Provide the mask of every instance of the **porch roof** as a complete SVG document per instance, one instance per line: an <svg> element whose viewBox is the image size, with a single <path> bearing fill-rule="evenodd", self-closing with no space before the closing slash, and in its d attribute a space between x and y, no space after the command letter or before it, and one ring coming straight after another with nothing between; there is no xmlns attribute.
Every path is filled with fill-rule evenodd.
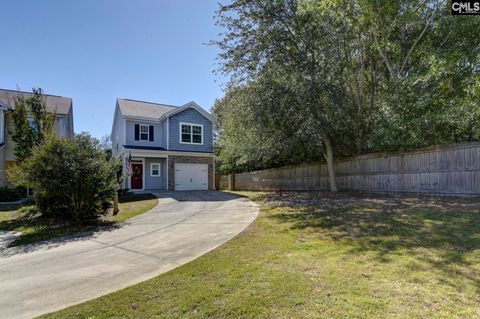
<svg viewBox="0 0 480 319"><path fill-rule="evenodd" d="M129 149L147 150L155 150L166 151L166 149L162 147L146 146L128 145L123 145L124 148Z"/></svg>

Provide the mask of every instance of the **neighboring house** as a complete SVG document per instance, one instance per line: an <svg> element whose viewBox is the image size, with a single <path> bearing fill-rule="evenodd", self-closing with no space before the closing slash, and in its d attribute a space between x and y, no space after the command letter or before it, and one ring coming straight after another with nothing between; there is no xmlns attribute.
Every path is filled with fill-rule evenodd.
<svg viewBox="0 0 480 319"><path fill-rule="evenodd" d="M12 141L10 133L14 130L11 110L15 108L15 101L20 97L28 98L32 96L32 93L10 90L0 89L0 186L4 186L8 183L6 177L6 168L15 162L15 157L13 151L14 142ZM44 94L47 110L56 113L56 120L54 124L54 131L63 137L69 138L73 138L74 133L73 122L73 115L72 98Z"/></svg>
<svg viewBox="0 0 480 319"><path fill-rule="evenodd" d="M113 156L123 159L124 172L130 171L123 187L133 190L159 189L178 190L199 190L214 189L213 123L214 117L195 103L191 102L179 107L175 106L124 99L117 99L111 135Z"/></svg>

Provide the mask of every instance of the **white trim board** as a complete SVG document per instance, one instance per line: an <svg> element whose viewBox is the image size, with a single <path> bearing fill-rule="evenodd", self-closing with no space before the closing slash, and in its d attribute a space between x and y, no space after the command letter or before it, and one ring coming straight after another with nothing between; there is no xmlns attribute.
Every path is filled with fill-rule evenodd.
<svg viewBox="0 0 480 319"><path fill-rule="evenodd" d="M167 127L166 142L166 149L169 150L169 118L167 118Z"/></svg>
<svg viewBox="0 0 480 319"><path fill-rule="evenodd" d="M176 151L172 151L150 150L142 150L130 149L126 148L125 151L132 154L132 157L150 157L167 158L169 155L174 156L195 156L208 157L212 157L216 156L212 153L202 152L194 152Z"/></svg>

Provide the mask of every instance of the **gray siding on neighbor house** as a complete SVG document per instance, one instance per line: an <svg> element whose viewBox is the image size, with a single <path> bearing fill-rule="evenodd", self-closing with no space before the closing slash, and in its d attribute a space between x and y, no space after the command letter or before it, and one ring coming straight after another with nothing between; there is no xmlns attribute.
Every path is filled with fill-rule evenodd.
<svg viewBox="0 0 480 319"><path fill-rule="evenodd" d="M144 166L145 174L145 189L166 189L166 173L164 173L166 166L166 160L163 158L145 158L145 168ZM162 176L158 177L151 176L151 171L150 167L151 163L160 163L161 167L161 175Z"/></svg>
<svg viewBox="0 0 480 319"><path fill-rule="evenodd" d="M213 152L213 145L212 122L193 108L189 108L170 117L169 122L169 150L183 151L206 152ZM180 122L190 123L195 124L199 124L203 125L203 145L185 144L180 143L180 133L179 126Z"/></svg>
<svg viewBox="0 0 480 319"><path fill-rule="evenodd" d="M165 147L163 144L162 132L163 132L161 123L156 123L145 121L138 121L126 120L126 145L146 146L159 147ZM139 140L135 140L135 124L139 124L152 125L154 126L154 140L152 141Z"/></svg>
<svg viewBox="0 0 480 319"><path fill-rule="evenodd" d="M13 120L12 113L5 113L5 129L4 134L5 138L4 155L0 160L15 161L14 148L14 143L10 132L14 132L15 129ZM57 115L53 128L53 129L59 136L66 137L73 137L73 132L69 123L69 118L65 115Z"/></svg>

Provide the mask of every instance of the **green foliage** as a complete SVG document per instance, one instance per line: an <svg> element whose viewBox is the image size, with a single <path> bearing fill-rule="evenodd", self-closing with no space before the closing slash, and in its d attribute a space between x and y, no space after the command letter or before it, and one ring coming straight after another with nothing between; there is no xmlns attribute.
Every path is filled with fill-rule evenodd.
<svg viewBox="0 0 480 319"><path fill-rule="evenodd" d="M319 159L324 153L330 140L336 156L348 156L370 152L404 150L427 145L480 140L480 101L479 97L480 77L480 20L473 17L455 17L450 14L449 3L439 1L391 0L384 1L372 0L307 0L271 1L237 0L219 7L217 23L226 30L221 40L214 42L220 49L221 72L231 78L225 97L216 103L214 113L220 120L218 129L219 135L216 150L222 172L257 169Z"/></svg>
<svg viewBox="0 0 480 319"><path fill-rule="evenodd" d="M21 187L17 187L13 188L12 187L4 186L5 187L0 187L0 202L11 202L16 201L22 198L25 194L25 189Z"/></svg>
<svg viewBox="0 0 480 319"><path fill-rule="evenodd" d="M328 41L324 36L324 25L316 23L315 16L308 11L299 11L295 1L260 2L254 1L236 1L231 5L221 7L218 22L228 30L223 40L215 42L222 50L220 57L224 62L221 71L232 75L231 90L237 88L244 93L234 93L230 100L241 99L238 104L247 109L248 116L239 120L244 122L245 130L236 134L245 134L249 130L253 130L244 141L249 145L234 140L234 134L228 134L230 127L220 128L219 150L220 167L225 170L241 168L257 168L275 166L325 155L329 150L332 139L336 145L342 141L336 136L344 136L351 120L351 106L343 88L334 77L338 72L337 64L327 64L323 61L335 59L335 51L329 49L315 54L315 48L321 46L325 48ZM226 118L220 114L222 107L214 113L220 118ZM244 148L233 152L232 147ZM231 118L230 123L235 122L235 118ZM246 115L241 110L238 114ZM232 109L224 106L224 110Z"/></svg>
<svg viewBox="0 0 480 319"><path fill-rule="evenodd" d="M12 111L12 116L14 124L14 130L11 132L14 143L14 152L17 162L21 162L31 156L33 147L44 143L46 136L51 133L56 116L56 114L47 112L45 98L41 89L35 89L34 87L32 96L27 98L23 97L18 98L15 102L15 107Z"/></svg>
<svg viewBox="0 0 480 319"><path fill-rule="evenodd" d="M290 99L294 94L281 94L285 87L279 85L269 84L267 89L263 83L257 82L248 86L236 88L227 93L223 99L216 102L213 111L219 121L219 138L216 144L216 151L220 156L218 169L224 173L258 169L294 163L307 158L313 159L321 155L320 149L311 150L310 135L303 135L299 129L300 126L305 126L296 110L296 102ZM275 104L270 102L279 100L270 98L278 94L284 97L283 101ZM281 124L281 130L276 126ZM279 113L283 113L281 119Z"/></svg>
<svg viewBox="0 0 480 319"><path fill-rule="evenodd" d="M449 3L428 1L421 5L415 2L404 2L408 4L406 12L401 11L402 7L395 7L394 16L382 15L376 18L384 27L381 45L384 49L386 61L391 61L392 75L384 80L381 91L376 101L380 111L375 131L368 137L369 148L379 151L405 149L436 144L477 141L480 139L479 129L480 109L478 89L480 83L479 66L480 21L471 17L458 18L450 14ZM393 21L388 25L386 19ZM379 9L385 11L384 7Z"/></svg>
<svg viewBox="0 0 480 319"><path fill-rule="evenodd" d="M117 187L116 178L119 162L107 161L105 153L100 146L98 141L87 134L83 133L75 136L73 140L63 139L53 134L48 136L44 144L34 148L32 156L20 164L11 174L11 178L17 183L35 189L34 198L37 206L42 215L49 217L56 217L64 219L81 220L96 218L103 212L102 204L112 197Z"/></svg>

